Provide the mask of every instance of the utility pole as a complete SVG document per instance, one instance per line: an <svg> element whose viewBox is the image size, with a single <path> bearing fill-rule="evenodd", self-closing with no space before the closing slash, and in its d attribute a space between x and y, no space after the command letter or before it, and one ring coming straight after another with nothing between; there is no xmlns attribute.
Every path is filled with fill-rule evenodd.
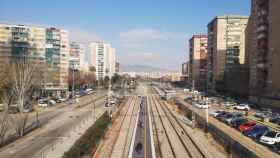
<svg viewBox="0 0 280 158"><path fill-rule="evenodd" d="M73 64L72 67L72 97L74 100L74 90L75 92L74 88L75 84L74 81L75 83L74 79L75 75L74 77L75 68L75 64Z"/></svg>

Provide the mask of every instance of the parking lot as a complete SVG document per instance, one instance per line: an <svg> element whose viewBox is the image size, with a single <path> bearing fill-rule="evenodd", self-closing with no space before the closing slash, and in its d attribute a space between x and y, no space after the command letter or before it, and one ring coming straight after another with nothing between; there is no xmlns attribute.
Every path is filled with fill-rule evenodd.
<svg viewBox="0 0 280 158"><path fill-rule="evenodd" d="M250 138L256 142L263 145L276 152L280 154L280 132L279 123L280 117L279 113L273 111L269 109L255 109L251 107L249 103L243 102L239 102L233 99L229 98L224 98L216 96L212 97L208 97L201 95L198 93L184 92L184 101L190 104L194 107L198 109L207 109L208 115L233 128L240 132L245 136Z"/></svg>

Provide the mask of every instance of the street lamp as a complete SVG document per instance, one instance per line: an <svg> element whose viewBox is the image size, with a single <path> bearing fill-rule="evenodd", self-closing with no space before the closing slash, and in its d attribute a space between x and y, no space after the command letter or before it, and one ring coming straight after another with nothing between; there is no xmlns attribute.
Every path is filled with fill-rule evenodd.
<svg viewBox="0 0 280 158"><path fill-rule="evenodd" d="M74 100L74 96L75 88L74 90L75 82L74 76L75 77L74 75L76 66L76 65L77 64L73 63L72 68L72 97Z"/></svg>

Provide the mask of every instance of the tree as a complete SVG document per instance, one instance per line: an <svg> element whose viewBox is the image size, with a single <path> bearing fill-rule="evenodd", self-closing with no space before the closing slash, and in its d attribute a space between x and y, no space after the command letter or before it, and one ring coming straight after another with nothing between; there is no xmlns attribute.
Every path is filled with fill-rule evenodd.
<svg viewBox="0 0 280 158"><path fill-rule="evenodd" d="M9 64L10 70L11 75L10 73L11 86L6 92L6 103L8 107L12 104L16 105L17 110L18 109L19 113L15 115L12 115L11 120L11 122L14 126L16 132L18 136L23 136L24 134L28 119L28 113L23 112L26 107L27 106L31 106L31 103L32 95L34 92L35 87L41 86L40 78L42 78L43 73L40 72L37 60L32 60L25 57L21 57L23 58L12 60L13 61Z"/></svg>
<svg viewBox="0 0 280 158"><path fill-rule="evenodd" d="M84 87L90 87L94 86L95 82L96 82L96 78L95 73L90 72L84 73L82 72L80 75L80 81L79 81L81 86Z"/></svg>
<svg viewBox="0 0 280 158"><path fill-rule="evenodd" d="M5 138L8 130L9 128L9 123L8 108L7 104L4 104L4 103L8 102L4 100L8 99L3 97L0 99L3 101L3 110L0 116L0 145L4 143L5 142Z"/></svg>
<svg viewBox="0 0 280 158"><path fill-rule="evenodd" d="M103 81L103 85L106 87L110 86L109 85L110 80L109 76L105 76Z"/></svg>
<svg viewBox="0 0 280 158"><path fill-rule="evenodd" d="M72 91L73 81L74 79L74 89L78 87L80 87L80 71L76 69L72 70L74 69L69 69L68 80L69 89L71 89Z"/></svg>

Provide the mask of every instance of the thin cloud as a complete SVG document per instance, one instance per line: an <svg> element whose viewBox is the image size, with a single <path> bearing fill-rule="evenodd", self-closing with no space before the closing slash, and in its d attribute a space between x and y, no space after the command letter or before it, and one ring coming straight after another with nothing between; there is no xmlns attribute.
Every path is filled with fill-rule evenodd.
<svg viewBox="0 0 280 158"><path fill-rule="evenodd" d="M79 29L69 29L69 35L70 41L73 41L88 45L91 42L98 41L102 39L98 37L94 32L84 31L83 31Z"/></svg>
<svg viewBox="0 0 280 158"><path fill-rule="evenodd" d="M132 29L132 30L125 32L121 32L119 35L119 36L122 46L132 48L140 47L148 43L158 41L164 41L169 39L168 34L160 31L156 29Z"/></svg>
<svg viewBox="0 0 280 158"><path fill-rule="evenodd" d="M123 32L119 33L119 39L121 43L121 46L125 48L142 48L146 46L148 46L152 44L157 44L170 41L171 40L181 39L184 38L184 35L180 33L170 32L166 32L156 29L144 28L142 29L133 29L126 32Z"/></svg>

